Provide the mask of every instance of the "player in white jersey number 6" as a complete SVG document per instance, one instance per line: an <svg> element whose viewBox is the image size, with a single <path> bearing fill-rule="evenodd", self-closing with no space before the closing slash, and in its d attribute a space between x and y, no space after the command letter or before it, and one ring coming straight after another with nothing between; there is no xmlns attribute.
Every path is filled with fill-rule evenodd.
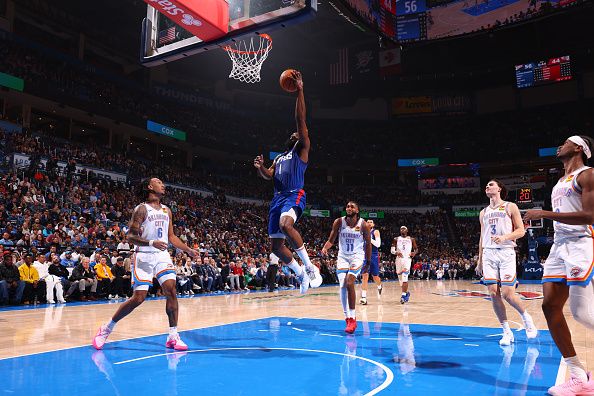
<svg viewBox="0 0 594 396"><path fill-rule="evenodd" d="M133 296L119 307L110 322L101 326L93 340L93 346L97 349L101 349L118 321L127 316L144 301L154 277L158 280L166 297L166 311L169 321L169 334L165 347L179 351L188 350L187 346L180 338L177 332L178 312L178 303L176 295L176 272L167 249L169 243L193 257L199 253L185 245L173 232L173 219L171 210L159 202L165 193L165 186L159 178L150 178L143 187L143 191L146 197L146 201L135 208L129 225L128 240L136 246L134 257L132 261L132 286L134 291Z"/></svg>
<svg viewBox="0 0 594 396"><path fill-rule="evenodd" d="M569 297L572 315L578 322L590 329L594 329L594 288L592 282L594 262L594 241L592 224L594 224L594 170L585 165L592 156L594 141L591 137L574 135L568 138L557 150L557 157L563 164L565 173L552 190L551 200L553 211L539 210L528 210L523 220L549 219L554 221L554 242L544 266L543 283L544 300L542 306L551 335L568 366L571 378L566 382L548 389L551 395L594 395L594 377L587 372L577 356L563 311L564 306Z"/></svg>
<svg viewBox="0 0 594 396"><path fill-rule="evenodd" d="M359 217L359 205L353 201L349 201L346 206L346 216L336 219L333 224L329 237L322 250L322 255L327 256L329 250L333 245L337 237L339 237L339 249L337 261L337 274L339 281L339 290L340 298L345 316L346 324L345 332L353 334L357 326L356 319L356 300L355 281L361 271L365 260L370 263L371 255L371 235L369 225Z"/></svg>
<svg viewBox="0 0 594 396"><path fill-rule="evenodd" d="M481 228L478 262L476 272L484 277L484 282L489 291L494 311L503 328L503 335L499 343L503 346L509 346L515 339L509 325L505 306L503 300L507 301L522 317L526 331L527 338L536 338L537 330L531 317L525 309L515 292L516 280L516 262L515 241L525 235L525 231L518 205L503 200L507 197L507 189L500 181L493 179L486 184L485 192L490 201L489 205L481 211L479 216Z"/></svg>

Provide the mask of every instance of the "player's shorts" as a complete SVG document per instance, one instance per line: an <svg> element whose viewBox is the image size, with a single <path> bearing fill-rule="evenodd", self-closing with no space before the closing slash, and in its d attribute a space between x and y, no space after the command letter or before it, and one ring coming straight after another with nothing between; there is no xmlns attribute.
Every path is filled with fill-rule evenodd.
<svg viewBox="0 0 594 396"><path fill-rule="evenodd" d="M305 209L306 201L306 196L305 191L302 189L293 192L279 193L275 194L270 204L269 214L268 233L270 238L285 238L285 237L280 228L280 219L283 215L287 215L293 218L296 223Z"/></svg>
<svg viewBox="0 0 594 396"><path fill-rule="evenodd" d="M411 258L400 257L396 258L396 270L400 281L404 282L408 282L408 279L410 271L412 260L412 258Z"/></svg>
<svg viewBox="0 0 594 396"><path fill-rule="evenodd" d="M340 255L339 253L337 260L337 274L344 273L352 275L356 277L360 274L365 260L365 254Z"/></svg>
<svg viewBox="0 0 594 396"><path fill-rule="evenodd" d="M548 257L544 265L544 270L542 282L566 282L569 286L574 285L578 285L582 286L586 285L592 280L594 263L594 238L590 237L580 237L576 238L568 238L561 241L554 241Z"/></svg>
<svg viewBox="0 0 594 396"><path fill-rule="evenodd" d="M161 285L168 279L176 280L176 273L170 256L167 251L151 253L144 252L135 252L131 265L132 279L132 286L134 290L148 290L153 283L153 277L157 279Z"/></svg>
<svg viewBox="0 0 594 396"><path fill-rule="evenodd" d="M362 270L362 273L367 273L373 276L379 276L379 255L375 255L371 254L371 260L368 262L369 261L365 260Z"/></svg>
<svg viewBox="0 0 594 396"><path fill-rule="evenodd" d="M503 286L515 286L517 281L516 274L516 254L514 248L484 248L482 257L483 263L483 270L484 284L487 285L500 283Z"/></svg>

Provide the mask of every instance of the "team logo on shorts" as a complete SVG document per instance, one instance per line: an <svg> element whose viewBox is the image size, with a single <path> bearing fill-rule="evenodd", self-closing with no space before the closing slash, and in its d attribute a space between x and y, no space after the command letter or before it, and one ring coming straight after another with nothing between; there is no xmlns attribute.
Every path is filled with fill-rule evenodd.
<svg viewBox="0 0 594 396"><path fill-rule="evenodd" d="M512 277L512 275L508 274L507 273L504 277L505 280L510 280Z"/></svg>
<svg viewBox="0 0 594 396"><path fill-rule="evenodd" d="M571 277L576 278L582 271L583 270L579 267L575 266L571 269L570 273Z"/></svg>

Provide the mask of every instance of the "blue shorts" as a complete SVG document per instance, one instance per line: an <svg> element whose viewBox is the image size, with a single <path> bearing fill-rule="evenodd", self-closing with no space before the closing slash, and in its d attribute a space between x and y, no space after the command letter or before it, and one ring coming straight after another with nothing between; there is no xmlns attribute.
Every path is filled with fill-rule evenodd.
<svg viewBox="0 0 594 396"><path fill-rule="evenodd" d="M270 204L269 214L268 233L270 238L285 238L285 237L280 228L280 219L283 214L287 214L295 219L295 223L300 218L305 208L306 202L306 196L305 191L303 189L292 192L280 193L275 194Z"/></svg>
<svg viewBox="0 0 594 396"><path fill-rule="evenodd" d="M373 276L379 276L379 257L378 255L374 255L372 254L370 262L365 261L365 262L363 266L362 273L368 273L372 275Z"/></svg>

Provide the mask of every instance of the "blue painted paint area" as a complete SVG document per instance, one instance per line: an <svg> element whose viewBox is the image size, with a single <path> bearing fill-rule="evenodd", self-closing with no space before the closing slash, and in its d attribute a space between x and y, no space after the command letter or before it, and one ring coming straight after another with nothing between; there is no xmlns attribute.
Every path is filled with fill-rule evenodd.
<svg viewBox="0 0 594 396"><path fill-rule="evenodd" d="M503 7L513 4L520 0L490 0L486 2L479 0L479 2L471 7L465 8L461 11L473 16L477 16L491 12Z"/></svg>
<svg viewBox="0 0 594 396"><path fill-rule="evenodd" d="M498 337L486 337L500 331L493 328L385 323L360 323L355 336L345 336L343 321L287 318L267 318L258 320L182 332L182 337L189 346L190 351L174 353L164 347L166 335L153 336L108 343L103 351L95 351L91 346L0 360L4 392L16 394L55 395L59 394L112 395L148 394L161 395L207 394L212 395L260 395L264 394L317 395L366 395L386 387L380 394L418 395L483 395L487 394L518 395L543 395L556 379L560 356L547 331L541 331L536 342L527 343L523 332L516 332L516 346L503 348L498 345Z"/></svg>

